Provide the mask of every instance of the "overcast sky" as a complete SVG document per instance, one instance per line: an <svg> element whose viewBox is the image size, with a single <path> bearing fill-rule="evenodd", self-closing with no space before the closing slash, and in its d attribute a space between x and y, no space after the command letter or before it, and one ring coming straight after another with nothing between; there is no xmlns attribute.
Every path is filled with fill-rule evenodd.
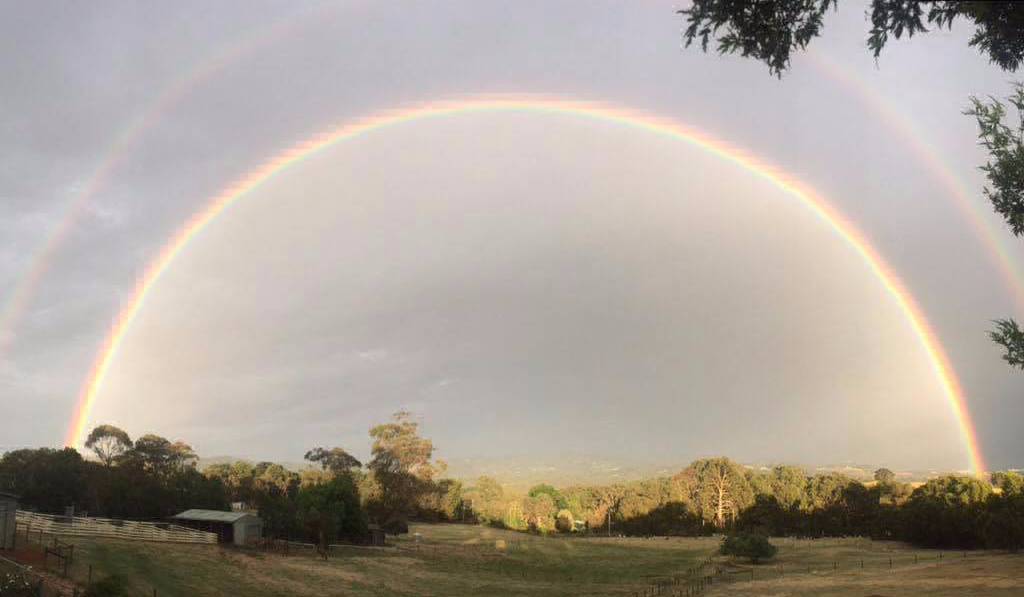
<svg viewBox="0 0 1024 597"><path fill-rule="evenodd" d="M405 123L339 144L287 170L223 214L188 246L153 291L122 346L89 420L185 440L202 452L295 461L312 445L341 445L365 457L368 427L401 407L415 412L445 458L573 453L683 464L698 456L724 454L748 461L863 462L901 467L965 468L967 459L942 388L904 315L854 251L793 197L708 152L633 127L567 115L495 111ZM808 182L862 231L907 286L935 329L959 376L989 465L1021 467L1022 374L1009 369L984 334L992 319L1024 310L977 228L918 148L926 145L965 188L1019 269L1024 250L985 205L973 122L960 114L970 94L1006 95L1010 77L967 46L968 26L890 44L876 64L866 47L865 5L848 1L826 19L825 36L779 81L759 62L681 49L679 4L668 2L466 2L308 3L7 3L0 15L0 136L0 308L14 314L0 331L0 448L60 444L95 354L142 271L176 230L218 191L276 154L330 127L397 106L483 95L537 95L605 103L686 123ZM32 292L18 292L71 206L83 206L47 257ZM24 310L7 308L16 296L27 297Z"/></svg>

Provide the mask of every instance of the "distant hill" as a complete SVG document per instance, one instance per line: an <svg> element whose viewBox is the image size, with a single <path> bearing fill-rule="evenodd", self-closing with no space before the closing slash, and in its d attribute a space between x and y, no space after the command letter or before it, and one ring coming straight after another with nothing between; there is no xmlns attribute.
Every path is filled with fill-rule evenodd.
<svg viewBox="0 0 1024 597"><path fill-rule="evenodd" d="M197 462L196 468L201 471L213 465L222 464L230 464L239 461L244 461L254 465L259 461L250 458L221 455L223 456L204 457L200 457ZM310 466L309 462L275 462L288 470L298 472Z"/></svg>
<svg viewBox="0 0 1024 597"><path fill-rule="evenodd" d="M560 487L571 485L605 485L628 482L642 479L674 475L687 466L689 461L675 463L627 462L613 458L583 454L565 454L549 457L538 457L526 455L494 457L446 459L448 466L447 476L470 482L482 475L493 477L509 490L524 490L541 482ZM874 473L881 466L862 463L844 462L817 466L800 465L808 475L839 473L861 481L872 481ZM897 480L904 482L921 482L948 473L968 474L968 471L916 470L894 470ZM241 460L256 464L256 459L223 455L199 459L197 467L200 471L214 464L230 463ZM748 469L766 472L779 463L743 463ZM297 472L310 466L308 462L278 462L287 469Z"/></svg>

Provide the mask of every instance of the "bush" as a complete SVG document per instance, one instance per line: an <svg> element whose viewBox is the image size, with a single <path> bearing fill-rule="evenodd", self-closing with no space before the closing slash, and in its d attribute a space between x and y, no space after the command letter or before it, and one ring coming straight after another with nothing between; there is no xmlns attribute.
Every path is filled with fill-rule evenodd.
<svg viewBox="0 0 1024 597"><path fill-rule="evenodd" d="M102 579L90 583L83 594L83 597L123 597L126 593L126 584L124 579L120 576L115 574Z"/></svg>
<svg viewBox="0 0 1024 597"><path fill-rule="evenodd" d="M563 509L558 512L555 521L556 529L564 533L574 531L574 522L575 518L571 511L567 509Z"/></svg>
<svg viewBox="0 0 1024 597"><path fill-rule="evenodd" d="M724 538L720 550L720 554L749 558L752 563L756 563L761 559L770 559L777 553L777 547L771 544L765 536L751 533L732 534Z"/></svg>

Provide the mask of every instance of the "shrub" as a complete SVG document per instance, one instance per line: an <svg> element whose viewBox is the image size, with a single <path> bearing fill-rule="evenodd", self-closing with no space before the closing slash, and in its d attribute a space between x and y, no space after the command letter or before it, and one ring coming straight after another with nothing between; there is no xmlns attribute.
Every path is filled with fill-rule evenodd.
<svg viewBox="0 0 1024 597"><path fill-rule="evenodd" d="M777 547L771 544L766 536L750 533L731 534L724 538L720 550L720 554L749 558L752 563L756 563L761 559L770 559L777 553Z"/></svg>
<svg viewBox="0 0 1024 597"><path fill-rule="evenodd" d="M574 529L574 522L575 518L571 511L567 509L563 509L558 512L555 521L556 529L562 532L572 532Z"/></svg>
<svg viewBox="0 0 1024 597"><path fill-rule="evenodd" d="M124 579L120 576L115 574L102 579L90 583L83 594L83 597L121 597L125 595L127 587Z"/></svg>

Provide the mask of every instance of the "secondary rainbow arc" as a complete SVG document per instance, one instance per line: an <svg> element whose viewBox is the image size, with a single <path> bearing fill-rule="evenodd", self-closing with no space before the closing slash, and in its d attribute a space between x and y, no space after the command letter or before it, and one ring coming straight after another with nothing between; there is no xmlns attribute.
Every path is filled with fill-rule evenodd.
<svg viewBox="0 0 1024 597"><path fill-rule="evenodd" d="M955 418L971 470L979 475L986 470L980 446L955 372L923 313L898 277L855 227L844 218L810 187L752 156L677 122L616 107L586 102L530 97L503 97L426 103L407 108L387 111L336 127L282 153L228 187L192 217L168 242L137 281L130 299L120 311L102 345L80 392L65 440L67 446L80 446L93 408L127 331L144 306L147 297L181 251L224 210L288 167L333 144L376 130L416 120L463 113L520 111L563 114L619 123L683 141L754 173L794 196L815 213L857 253L899 306L928 357L945 395L945 399Z"/></svg>

